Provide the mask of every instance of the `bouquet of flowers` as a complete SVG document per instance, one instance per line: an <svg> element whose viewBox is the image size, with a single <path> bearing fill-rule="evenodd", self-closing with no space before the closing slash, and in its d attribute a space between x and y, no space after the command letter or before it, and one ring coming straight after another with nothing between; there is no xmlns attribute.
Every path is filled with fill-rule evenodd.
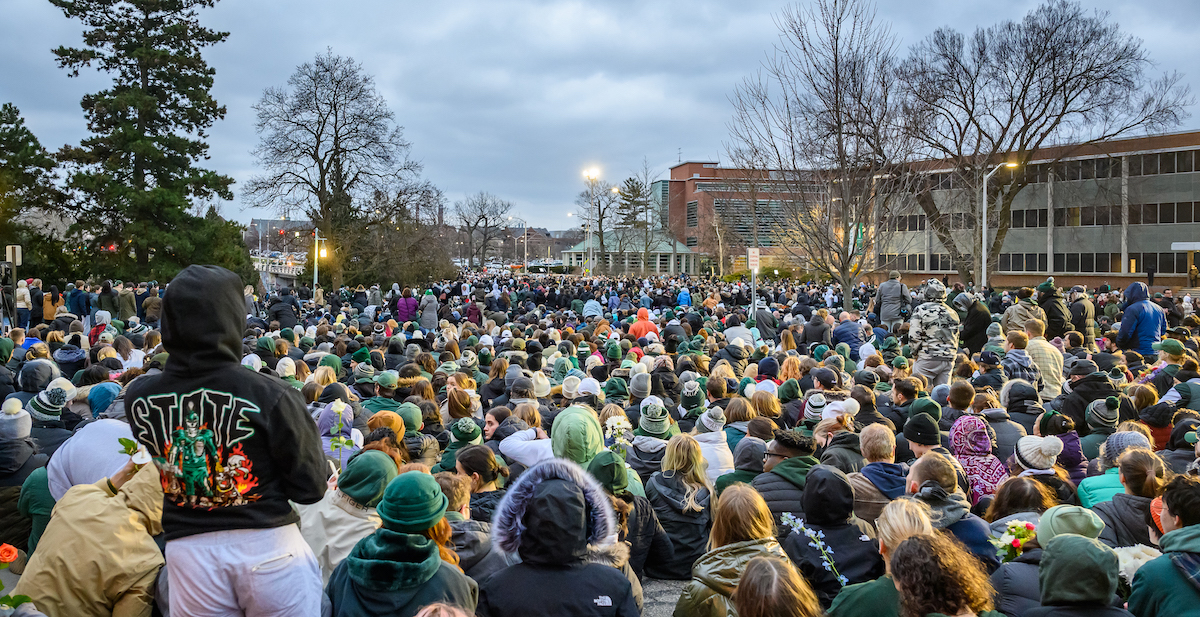
<svg viewBox="0 0 1200 617"><path fill-rule="evenodd" d="M611 417L606 420L604 429L606 442L609 446L610 450L619 456L623 459L625 458L627 449L630 444L629 437L631 433L632 427L628 419L620 415Z"/></svg>
<svg viewBox="0 0 1200 617"><path fill-rule="evenodd" d="M0 615L10 615L17 606L32 601L28 596L21 595L15 596L5 595L0 597ZM7 544L0 544L0 569L7 569L18 557L18 551L14 546ZM0 591L3 591L4 587L3 583L0 583Z"/></svg>
<svg viewBox="0 0 1200 617"><path fill-rule="evenodd" d="M998 538L990 540L997 548L997 556L1005 563L1010 562L1022 554L1024 545L1030 540L1036 537L1036 527L1033 523L1017 520L1008 523L1005 533Z"/></svg>

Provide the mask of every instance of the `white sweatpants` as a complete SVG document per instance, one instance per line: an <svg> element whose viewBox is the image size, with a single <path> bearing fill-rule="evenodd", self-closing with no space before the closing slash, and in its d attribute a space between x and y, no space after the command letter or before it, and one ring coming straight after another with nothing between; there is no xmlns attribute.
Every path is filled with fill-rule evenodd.
<svg viewBox="0 0 1200 617"><path fill-rule="evenodd" d="M170 614L175 617L317 617L320 613L322 589L320 572L315 557L295 524L276 528L221 531L194 535L170 541L166 545Z"/></svg>

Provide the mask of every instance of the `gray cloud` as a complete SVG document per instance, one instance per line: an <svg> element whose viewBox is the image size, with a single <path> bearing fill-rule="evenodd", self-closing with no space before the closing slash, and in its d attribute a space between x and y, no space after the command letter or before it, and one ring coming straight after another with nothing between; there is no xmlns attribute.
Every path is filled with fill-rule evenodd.
<svg viewBox="0 0 1200 617"><path fill-rule="evenodd" d="M206 54L217 71L215 95L229 112L211 131L211 166L236 178L235 192L256 171L250 151L256 143L251 106L265 87L284 84L293 69L327 47L361 61L391 105L428 177L454 199L483 189L508 198L533 225L565 228L575 195L582 188L581 169L598 165L606 179L617 181L640 168L643 158L664 175L682 151L683 160L720 160L731 110L728 98L738 81L755 70L778 36L771 17L784 5L777 1L601 2L515 0L406 3L372 0L334 3L311 0L227 0L202 15L206 25L231 32L229 40ZM44 0L6 0L0 27L0 101L14 101L47 147L77 142L87 131L77 102L84 93L104 88L106 79L93 73L72 79L54 65L52 46L79 44L81 28ZM1200 5L1184 0L1160 2L1152 12L1132 2L1097 0L1088 4L1109 11L1125 30L1144 39L1160 71L1185 70L1200 53L1200 44L1188 29L1200 16ZM879 10L906 48L942 24L968 31L1006 18L1017 19L1038 3L1027 0L1003 4L962 0L880 1ZM243 221L262 214L234 200L222 212ZM1187 128L1200 126L1194 117Z"/></svg>

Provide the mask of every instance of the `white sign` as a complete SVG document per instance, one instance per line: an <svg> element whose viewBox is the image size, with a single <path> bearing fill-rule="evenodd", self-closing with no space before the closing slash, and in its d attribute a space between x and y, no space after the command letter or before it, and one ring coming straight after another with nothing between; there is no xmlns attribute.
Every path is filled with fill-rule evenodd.
<svg viewBox="0 0 1200 617"><path fill-rule="evenodd" d="M1171 251L1200 251L1200 242L1173 242L1171 245Z"/></svg>
<svg viewBox="0 0 1200 617"><path fill-rule="evenodd" d="M14 267L22 265L22 247L19 245L7 245L6 250L6 260L12 263Z"/></svg>
<svg viewBox="0 0 1200 617"><path fill-rule="evenodd" d="M757 272L760 266L760 248L748 248L748 268L752 271Z"/></svg>

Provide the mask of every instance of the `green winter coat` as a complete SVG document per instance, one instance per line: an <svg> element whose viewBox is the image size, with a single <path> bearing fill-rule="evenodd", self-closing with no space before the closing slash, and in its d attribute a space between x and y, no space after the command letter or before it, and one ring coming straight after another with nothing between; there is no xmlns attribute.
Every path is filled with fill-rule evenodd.
<svg viewBox="0 0 1200 617"><path fill-rule="evenodd" d="M1128 604L1128 610L1138 617L1173 617L1194 614L1200 604L1200 592L1195 585L1187 580L1171 560L1171 553L1200 553L1200 525L1194 525L1167 533L1160 539L1160 548L1164 554L1139 568L1134 578Z"/></svg>
<svg viewBox="0 0 1200 617"><path fill-rule="evenodd" d="M686 584L678 600L673 615L677 617L723 617L736 614L731 597L749 561L759 556L774 556L787 560L786 555L774 538L768 538L734 543L707 552L693 564L691 581Z"/></svg>

